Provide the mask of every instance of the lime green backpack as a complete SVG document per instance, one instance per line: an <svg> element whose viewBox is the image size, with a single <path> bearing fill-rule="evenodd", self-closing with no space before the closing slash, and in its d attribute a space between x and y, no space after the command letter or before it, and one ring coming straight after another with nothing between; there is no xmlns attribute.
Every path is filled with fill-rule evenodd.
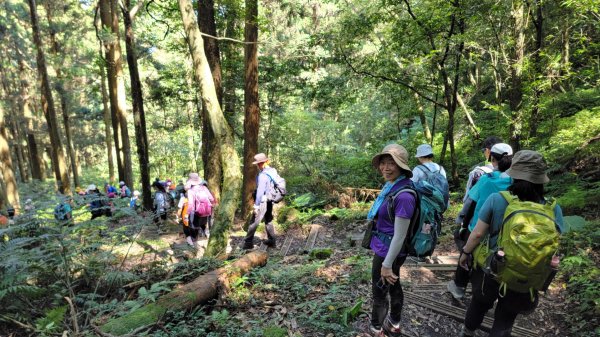
<svg viewBox="0 0 600 337"><path fill-rule="evenodd" d="M496 252L489 249L489 237L478 246L474 254L475 261L485 272L493 274L500 285L500 295L504 296L507 288L513 291L523 293L530 292L531 296L537 291L542 290L544 284L552 270L550 265L553 255L557 252L559 243L559 234L555 217L554 210L556 203L554 199L544 205L533 202L523 202L509 192L505 191L500 193L508 203L497 242L497 250L503 250L505 254L505 262L496 267L496 272L492 273L490 266ZM489 234L494 237L494 232Z"/></svg>

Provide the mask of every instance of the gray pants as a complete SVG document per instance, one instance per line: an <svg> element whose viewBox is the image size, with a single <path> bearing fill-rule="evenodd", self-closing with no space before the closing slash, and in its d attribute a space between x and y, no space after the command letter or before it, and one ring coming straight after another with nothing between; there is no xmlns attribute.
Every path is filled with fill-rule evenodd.
<svg viewBox="0 0 600 337"><path fill-rule="evenodd" d="M246 243L253 243L254 236L257 228L260 222L264 220L267 234L269 242L275 242L275 235L274 228L272 223L273 217L272 212L273 208L273 204L271 201L261 202L258 211L254 215L253 223L249 226L245 240Z"/></svg>

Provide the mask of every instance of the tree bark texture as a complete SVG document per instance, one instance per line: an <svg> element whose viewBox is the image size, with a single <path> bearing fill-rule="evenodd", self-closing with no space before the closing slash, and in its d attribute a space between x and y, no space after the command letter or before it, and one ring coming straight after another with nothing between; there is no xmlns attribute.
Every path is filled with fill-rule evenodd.
<svg viewBox="0 0 600 337"><path fill-rule="evenodd" d="M115 174L113 154L113 146L111 130L111 114L109 106L109 100L106 85L106 76L105 67L103 63L99 64L99 69L101 77L101 89L103 108L103 118L105 126L105 141L107 152L107 156L109 172L109 181L114 184L115 180ZM100 57L102 53L100 49Z"/></svg>
<svg viewBox="0 0 600 337"><path fill-rule="evenodd" d="M217 140L207 122L208 118L206 108L203 104L202 118L203 146L202 151L202 155L204 166L204 176L208 183L210 189L216 200L221 200L222 171L220 155ZM222 110L223 97L221 67L219 45L217 39L207 38L203 38L204 49L208 63L210 67L219 104ZM214 36L217 35L215 19L214 2L213 0L198 1L198 24L201 32Z"/></svg>
<svg viewBox="0 0 600 337"><path fill-rule="evenodd" d="M534 81L543 76L541 53L542 52L544 35L543 32L543 24L544 20L543 13L543 5L541 0L535 0L535 15L534 24L536 33L535 36L535 49L532 56L533 68L535 77ZM529 137L536 137L537 133L540 116L540 98L542 94L542 88L540 84L533 83L533 87L532 108L531 115L529 119Z"/></svg>
<svg viewBox="0 0 600 337"><path fill-rule="evenodd" d="M140 327L158 322L167 311L175 311L188 310L207 302L215 297L219 294L219 290L223 291L229 289L229 285L237 279L254 268L263 266L267 263L268 253L261 251L255 251L248 254L231 264L200 276L191 282L180 287L161 297L155 302L144 306L124 316L112 319L102 326L101 330L106 333L117 336L129 333Z"/></svg>
<svg viewBox="0 0 600 337"><path fill-rule="evenodd" d="M42 106L47 122L53 151L52 160L53 168L59 192L64 194L70 192L70 182L67 172L65 158L61 140L59 135L57 119L50 83L48 76L45 57L43 50L43 45L40 34L35 0L28 0L30 11L34 42L37 49L37 64L41 90L42 90Z"/></svg>
<svg viewBox="0 0 600 337"><path fill-rule="evenodd" d="M225 252L229 230L233 224L236 209L239 204L241 182L240 161L235 148L233 133L226 121L219 105L210 68L204 52L203 41L195 16L191 0L178 0L179 5L191 55L193 60L194 74L196 81L200 86L202 101L208 112L208 120L220 147L223 172L223 181L222 200L217 208L214 228L212 228L208 246L205 253L209 256L215 256Z"/></svg>
<svg viewBox="0 0 600 337"><path fill-rule="evenodd" d="M237 72L235 68L236 63L234 58L238 57L238 49L236 45L232 44L223 44L221 49L223 58L222 66L223 82L223 102L222 106L225 117L232 129L235 130L236 126L235 115L235 110L237 98L235 92L237 83L236 78ZM237 29L238 15L235 5L231 5L227 7L225 16L227 20L225 32L225 36L229 38L235 38Z"/></svg>
<svg viewBox="0 0 600 337"><path fill-rule="evenodd" d="M54 67L56 74L55 90L59 95L63 119L63 124L65 132L67 152L69 159L75 187L80 185L77 166L77 161L72 139L69 112L69 101L65 87L62 67L61 64L62 61L61 48L56 37L56 30L53 21L53 10L51 1L44 1L44 6L49 26L51 47L50 49L55 58L61 60L54 65Z"/></svg>
<svg viewBox="0 0 600 337"><path fill-rule="evenodd" d="M105 55L107 64L107 68L109 89L109 98L111 105L111 113L113 120L113 133L115 140L115 145L117 152L117 162L119 179L125 182L129 187L133 188L133 179L130 144L128 133L126 113L126 98L125 87L123 78L122 59L116 0L100 0L100 8L102 25L114 35L111 41L105 41ZM114 125L118 125L117 129Z"/></svg>
<svg viewBox="0 0 600 337"><path fill-rule="evenodd" d="M244 216L252 210L253 202L253 192L256 187L257 166L253 163L254 157L258 152L258 138L260 119L259 99L258 90L258 57L257 53L258 29L258 0L246 0L246 4L245 27L244 32L246 44L244 46L245 81L244 92L245 113L244 126L244 171L243 180L242 211Z"/></svg>
<svg viewBox="0 0 600 337"><path fill-rule="evenodd" d="M4 209L6 205L3 204L5 200L17 210L20 208L19 197L16 180L13 168L11 154L8 143L8 139L6 131L4 112L0 105L0 172L4 187L2 195L0 195L0 209Z"/></svg>
<svg viewBox="0 0 600 337"><path fill-rule="evenodd" d="M523 116L522 115L522 101L523 97L522 84L522 71L524 59L525 43L525 36L524 32L525 28L524 7L522 0L514 0L512 6L513 31L514 47L511 67L510 69L511 83L510 88L508 93L509 105L511 111L510 132L510 144L515 152L519 151L522 131Z"/></svg>
<svg viewBox="0 0 600 337"><path fill-rule="evenodd" d="M149 170L148 142L147 137L142 86L139 75L136 52L135 51L135 41L132 20L129 13L130 1L126 0L124 8L122 6L125 31L125 36L127 59L129 69L131 85L133 107L134 125L135 129L137 150L142 187L143 204L143 208L147 210L152 210L152 201Z"/></svg>
<svg viewBox="0 0 600 337"><path fill-rule="evenodd" d="M412 96L414 97L417 108L418 115L423 129L424 135L428 143L432 143L432 135L427 121L422 102L420 100L420 96L416 93Z"/></svg>

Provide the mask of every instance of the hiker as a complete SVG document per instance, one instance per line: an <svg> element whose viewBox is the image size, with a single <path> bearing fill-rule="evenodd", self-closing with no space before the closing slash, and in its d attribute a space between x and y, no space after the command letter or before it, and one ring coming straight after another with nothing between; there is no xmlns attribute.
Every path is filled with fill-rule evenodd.
<svg viewBox="0 0 600 337"><path fill-rule="evenodd" d="M509 169L511 165L513 155L513 151L509 144L499 143L492 146L489 158L494 170L493 172L483 175L476 184L469 191L465 204L470 205L463 220L462 228L467 238L475 227L477 222L479 213L484 203L491 194L507 190L512 182L512 180L505 171ZM456 300L461 300L465 294L466 287L469 281L470 271L457 266L454 278L447 284L447 289Z"/></svg>
<svg viewBox="0 0 600 337"><path fill-rule="evenodd" d="M484 157L484 162L478 164L470 171L465 189L465 194L463 198L463 206L455 221L460 227L454 231L454 239L458 250L460 250L466 241L470 233L462 228L462 224L466 222L463 220L471 207L471 201L468 196L470 190L477 182L481 176L488 173L492 173L494 169L493 164L489 160L491 148L498 143L502 143L502 141L499 137L491 136L486 138L483 142L481 151Z"/></svg>
<svg viewBox="0 0 600 337"><path fill-rule="evenodd" d="M553 277L552 268L558 268L558 257L553 255L558 249L558 237L563 230L563 221L561 208L552 200L545 200L543 187L549 180L545 172L547 167L540 153L529 150L523 150L514 154L512 165L506 172L513 180L507 191L491 194L484 203L478 215L478 221L461 253L459 263L465 270L473 266L471 278L473 297L466 313L465 322L461 333L462 337L473 337L483 320L485 313L497 303L494 315L494 321L489 336L494 337L510 336L513 324L518 314L532 311L536 308L538 301L538 291L545 289Z"/></svg>
<svg viewBox="0 0 600 337"><path fill-rule="evenodd" d="M410 223L414 213L417 201L414 194L406 192L400 192L392 201L394 205L394 215L388 213L388 196L401 189L412 186L410 178L413 174L408 164L408 153L403 146L396 144L390 144L383 148L382 152L372 158L372 164L384 178L385 184L370 210L367 217L369 221L376 221L374 229L379 232L392 236L391 243L387 246L376 234L371 238L370 247L374 254L372 264L372 287L373 303L371 320L369 330L373 336L401 336L400 323L404 297L401 283L399 279L400 269L407 256L407 247L405 241ZM387 297L389 293L389 304Z"/></svg>
<svg viewBox="0 0 600 337"><path fill-rule="evenodd" d="M248 228L243 247L246 250L254 248L254 236L257 228L261 221L265 221L265 227L267 234L267 240L264 241L265 245L275 249L276 245L276 238L274 228L272 223L273 217L273 201L269 197L270 191L273 187L272 180L280 178L277 170L269 165L270 159L263 153L259 153L254 156L254 160L253 164L257 165L259 171L256 180L257 187L254 194L253 218L252 223Z"/></svg>
<svg viewBox="0 0 600 337"><path fill-rule="evenodd" d="M90 210L92 220L98 217L103 216L112 216L111 208L107 201L97 188L95 184L90 184L86 190L86 197L90 202L88 206Z"/></svg>
<svg viewBox="0 0 600 337"><path fill-rule="evenodd" d="M113 186L106 182L104 186L104 189L107 197L110 198L116 198L118 190Z"/></svg>
<svg viewBox="0 0 600 337"><path fill-rule="evenodd" d="M139 206L137 202L139 200L140 192L136 190L133 192L133 196L130 198L129 207L132 209L136 210L140 207Z"/></svg>
<svg viewBox="0 0 600 337"><path fill-rule="evenodd" d="M212 214L212 210L215 205L215 199L207 187L203 179L201 179L197 173L190 173L187 181L185 185L187 192L188 205L187 212L189 218L189 222L191 230L189 232L191 239L197 242L198 237L208 237L209 233L209 219Z"/></svg>
<svg viewBox="0 0 600 337"><path fill-rule="evenodd" d="M63 201L56 206L54 210L54 217L58 222L59 224L63 225L68 224L72 224L72 212L73 200L71 196L66 196Z"/></svg>
<svg viewBox="0 0 600 337"><path fill-rule="evenodd" d="M446 179L446 173L443 167L433 161L434 154L431 145L427 144L422 144L417 147L417 151L415 156L418 160L421 163L412 169L413 175L411 179L414 183L421 180L426 180L428 173L432 172L439 172Z"/></svg>
<svg viewBox="0 0 600 337"><path fill-rule="evenodd" d="M167 213L169 205L167 199L167 194L163 185L160 182L154 181L151 187L155 189L155 192L153 206L153 210L154 214L153 219L154 223L157 225L159 234L162 233L160 225L163 221L167 219Z"/></svg>
<svg viewBox="0 0 600 337"><path fill-rule="evenodd" d="M120 189L120 198L130 198L131 196L131 191L124 181L120 181L119 183Z"/></svg>
<svg viewBox="0 0 600 337"><path fill-rule="evenodd" d="M185 192L179 200L178 206L177 217L179 222L182 226L184 234L186 238L188 245L193 247L197 241L199 233L200 228L193 228L190 226L188 210L189 208L189 202L187 196L187 192Z"/></svg>

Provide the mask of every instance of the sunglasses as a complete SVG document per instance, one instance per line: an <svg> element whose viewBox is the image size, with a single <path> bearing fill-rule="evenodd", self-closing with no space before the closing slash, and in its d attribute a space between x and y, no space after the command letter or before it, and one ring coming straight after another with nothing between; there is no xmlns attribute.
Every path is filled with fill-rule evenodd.
<svg viewBox="0 0 600 337"><path fill-rule="evenodd" d="M389 286L390 285L382 280L384 279L379 279L379 280L376 284L376 286L380 289L385 291Z"/></svg>

